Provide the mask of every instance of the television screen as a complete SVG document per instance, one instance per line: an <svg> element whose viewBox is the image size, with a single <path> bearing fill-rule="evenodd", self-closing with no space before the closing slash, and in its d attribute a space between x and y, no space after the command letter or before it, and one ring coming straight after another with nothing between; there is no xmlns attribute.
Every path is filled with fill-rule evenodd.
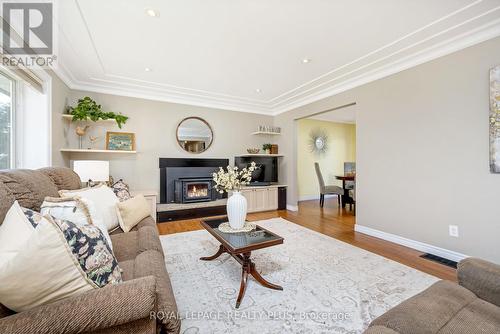
<svg viewBox="0 0 500 334"><path fill-rule="evenodd" d="M278 164L277 157L235 157L235 166L241 169L250 166L251 162L255 162L257 168L252 174L252 183L274 183L278 182Z"/></svg>

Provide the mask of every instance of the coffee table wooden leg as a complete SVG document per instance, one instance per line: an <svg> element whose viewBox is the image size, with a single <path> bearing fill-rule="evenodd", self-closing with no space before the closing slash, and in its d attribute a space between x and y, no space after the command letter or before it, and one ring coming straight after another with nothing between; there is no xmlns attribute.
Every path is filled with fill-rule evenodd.
<svg viewBox="0 0 500 334"><path fill-rule="evenodd" d="M279 290L283 290L283 287L280 286L269 282L270 281L265 280L256 269L255 266L254 262L250 263L250 273L259 283L265 287L272 289Z"/></svg>
<svg viewBox="0 0 500 334"><path fill-rule="evenodd" d="M223 246L221 244L219 248L219 249L216 254L212 255L214 256L205 257L201 257L200 260L207 261L211 261L217 258L222 254L225 253L225 250Z"/></svg>
<svg viewBox="0 0 500 334"><path fill-rule="evenodd" d="M242 263L242 276L240 285L240 289L236 303L236 308L239 308L240 305L245 293L248 280L248 274L250 273L251 269L250 253L244 253L242 257L243 262Z"/></svg>

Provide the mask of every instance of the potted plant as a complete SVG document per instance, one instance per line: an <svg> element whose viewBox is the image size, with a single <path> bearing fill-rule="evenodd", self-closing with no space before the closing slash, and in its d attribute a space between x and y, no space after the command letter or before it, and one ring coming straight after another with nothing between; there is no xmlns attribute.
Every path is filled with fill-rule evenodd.
<svg viewBox="0 0 500 334"><path fill-rule="evenodd" d="M245 223L247 211L247 200L241 193L241 188L246 185L249 184L252 178L252 173L256 168L255 162L252 162L249 167L246 167L241 170L237 167L231 168L229 165L225 171L221 166L217 173L213 173L213 180L215 183L215 188L219 193L232 192L232 193L227 202L227 213L230 227L233 229L241 229Z"/></svg>
<svg viewBox="0 0 500 334"><path fill-rule="evenodd" d="M266 154L270 154L271 152L272 144L268 143L263 145L263 150Z"/></svg>
<svg viewBox="0 0 500 334"><path fill-rule="evenodd" d="M73 115L72 121L85 121L90 120L94 122L102 120L114 119L121 130L123 124L125 124L129 117L121 114L117 114L113 112L106 112L102 111L102 107L95 102L94 100L87 96L78 100L76 107L68 107L68 114Z"/></svg>

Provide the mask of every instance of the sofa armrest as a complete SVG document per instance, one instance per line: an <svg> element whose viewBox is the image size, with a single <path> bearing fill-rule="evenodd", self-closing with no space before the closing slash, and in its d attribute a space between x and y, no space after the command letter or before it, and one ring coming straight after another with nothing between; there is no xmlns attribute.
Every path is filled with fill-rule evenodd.
<svg viewBox="0 0 500 334"><path fill-rule="evenodd" d="M399 333L389 328L382 326L373 326L371 327L369 327L365 332L364 330L363 334L399 334Z"/></svg>
<svg viewBox="0 0 500 334"><path fill-rule="evenodd" d="M494 304L500 307L500 265L495 264L487 261L475 258L468 258L461 261L458 265L458 283L462 286L473 292L475 295L484 300Z"/></svg>
<svg viewBox="0 0 500 334"><path fill-rule="evenodd" d="M0 333L18 334L27 333L68 334L90 332L121 325L133 321L150 317L151 312L156 310L156 282L154 277L149 276L138 279L131 280L123 283L89 291L75 297L65 299L49 304L40 306L33 309L0 319Z"/></svg>

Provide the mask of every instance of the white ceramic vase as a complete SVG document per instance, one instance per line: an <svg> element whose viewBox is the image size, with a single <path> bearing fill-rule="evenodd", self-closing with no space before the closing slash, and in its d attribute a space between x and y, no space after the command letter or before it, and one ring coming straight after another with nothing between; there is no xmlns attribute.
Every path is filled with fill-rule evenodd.
<svg viewBox="0 0 500 334"><path fill-rule="evenodd" d="M227 205L227 213L230 227L234 229L240 229L244 226L246 218L247 210L247 202L246 198L242 195L240 191L234 191L232 195L228 198Z"/></svg>

